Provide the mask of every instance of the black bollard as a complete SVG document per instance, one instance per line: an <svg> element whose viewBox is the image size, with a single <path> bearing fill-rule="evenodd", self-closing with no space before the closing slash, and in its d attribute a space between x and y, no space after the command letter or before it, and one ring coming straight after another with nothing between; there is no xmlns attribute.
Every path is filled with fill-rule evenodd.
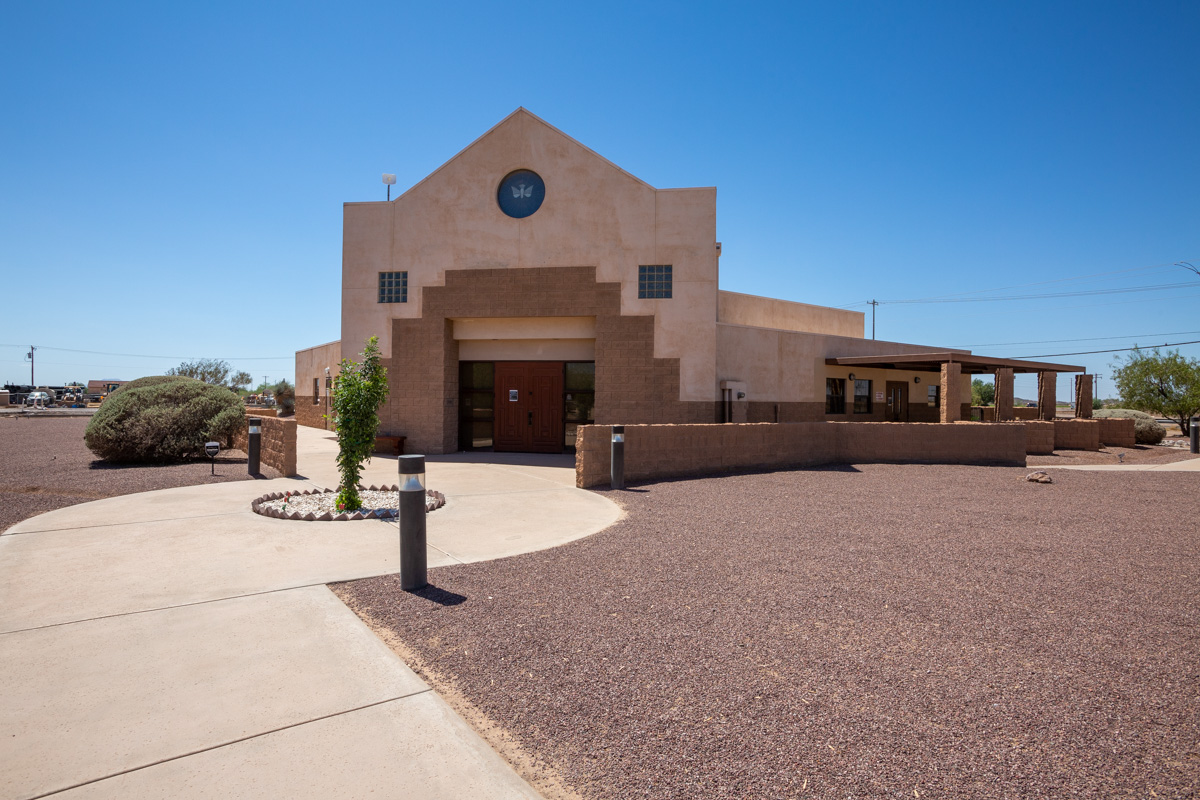
<svg viewBox="0 0 1200 800"><path fill-rule="evenodd" d="M610 485L611 489L625 489L624 472L624 425L613 425L612 431Z"/></svg>
<svg viewBox="0 0 1200 800"><path fill-rule="evenodd" d="M258 475L260 471L261 431L262 419L258 417L248 417L248 474L253 475Z"/></svg>
<svg viewBox="0 0 1200 800"><path fill-rule="evenodd" d="M1200 454L1200 417L1192 416L1190 419L1190 450L1191 454Z"/></svg>
<svg viewBox="0 0 1200 800"><path fill-rule="evenodd" d="M398 458L400 483L399 492L400 573L402 589L409 592L427 586L426 515L425 457L421 455L405 455Z"/></svg>

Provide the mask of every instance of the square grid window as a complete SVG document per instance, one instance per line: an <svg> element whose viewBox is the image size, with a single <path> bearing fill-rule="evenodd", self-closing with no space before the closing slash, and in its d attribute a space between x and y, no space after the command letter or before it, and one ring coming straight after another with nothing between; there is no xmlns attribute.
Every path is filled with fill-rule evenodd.
<svg viewBox="0 0 1200 800"><path fill-rule="evenodd" d="M379 278L378 303L407 303L407 271L398 271L396 272L379 272Z"/></svg>
<svg viewBox="0 0 1200 800"><path fill-rule="evenodd" d="M672 265L639 265L638 298L672 298Z"/></svg>

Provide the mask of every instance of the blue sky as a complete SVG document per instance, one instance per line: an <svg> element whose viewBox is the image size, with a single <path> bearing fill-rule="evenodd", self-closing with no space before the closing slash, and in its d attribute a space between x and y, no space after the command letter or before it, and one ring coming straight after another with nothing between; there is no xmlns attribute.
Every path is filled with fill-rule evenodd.
<svg viewBox="0 0 1200 800"><path fill-rule="evenodd" d="M1200 339L1200 278L1174 263L1200 264L1200 3L641 3L393 4L6 3L0 9L0 269L4 273L0 381L28 382L27 346L37 344L37 383L157 374L187 358L221 357L256 377L292 378L294 350L339 338L341 203L384 198L380 172L395 172L402 192L521 105L655 187L717 186L722 288L838 307L877 298L877 337L1017 358ZM899 303L905 300L1109 291L1153 286L1166 289L989 302ZM1108 376L1113 355L1056 356ZM1017 395L1033 397L1034 379L1017 377Z"/></svg>

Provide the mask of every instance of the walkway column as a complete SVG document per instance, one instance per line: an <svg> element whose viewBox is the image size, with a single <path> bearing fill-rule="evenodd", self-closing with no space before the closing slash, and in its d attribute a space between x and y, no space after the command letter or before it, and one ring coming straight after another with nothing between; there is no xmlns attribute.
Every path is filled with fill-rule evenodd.
<svg viewBox="0 0 1200 800"><path fill-rule="evenodd" d="M1057 376L1056 372L1047 371L1038 373L1038 418L1042 420L1054 421L1056 417L1056 382Z"/></svg>
<svg viewBox="0 0 1200 800"><path fill-rule="evenodd" d="M1075 376L1075 418L1090 419L1093 415L1093 376L1089 374L1084 374Z"/></svg>
<svg viewBox="0 0 1200 800"><path fill-rule="evenodd" d="M998 368L995 372L995 418L996 422L1012 421L1015 417L1014 410L1014 374L1012 368Z"/></svg>
<svg viewBox="0 0 1200 800"><path fill-rule="evenodd" d="M952 423L961 419L961 364L954 362L945 362L941 366L940 407L940 423Z"/></svg>

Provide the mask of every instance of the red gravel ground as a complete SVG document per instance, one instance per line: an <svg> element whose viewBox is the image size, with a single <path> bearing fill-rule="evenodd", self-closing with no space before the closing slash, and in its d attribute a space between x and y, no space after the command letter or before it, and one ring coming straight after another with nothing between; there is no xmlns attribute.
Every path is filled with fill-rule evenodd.
<svg viewBox="0 0 1200 800"><path fill-rule="evenodd" d="M1057 450L1051 455L1031 455L1027 457L1027 466L1041 466L1097 464L1164 464L1197 458L1187 448L1147 445L1138 445L1134 447L1103 446L1099 451Z"/></svg>
<svg viewBox="0 0 1200 800"><path fill-rule="evenodd" d="M1024 481L1025 469L945 466L868 465L661 483L611 495L627 508L628 518L602 533L556 549L499 561L431 570L434 589L406 595L393 575L334 587L367 621L390 631L434 684L513 736L535 762L586 798L1017 797L1194 797L1200 785L1200 558L1197 545L1200 474L1057 472L1049 486Z"/></svg>
<svg viewBox="0 0 1200 800"><path fill-rule="evenodd" d="M246 455L238 450L223 451L215 461L216 476L209 475L213 468L207 459L167 465L112 465L97 459L84 444L83 437L89 417L22 417L0 416L0 532L25 519L50 510L102 498L158 489L250 479L246 466ZM265 466L261 469L265 477L279 477L278 472Z"/></svg>

